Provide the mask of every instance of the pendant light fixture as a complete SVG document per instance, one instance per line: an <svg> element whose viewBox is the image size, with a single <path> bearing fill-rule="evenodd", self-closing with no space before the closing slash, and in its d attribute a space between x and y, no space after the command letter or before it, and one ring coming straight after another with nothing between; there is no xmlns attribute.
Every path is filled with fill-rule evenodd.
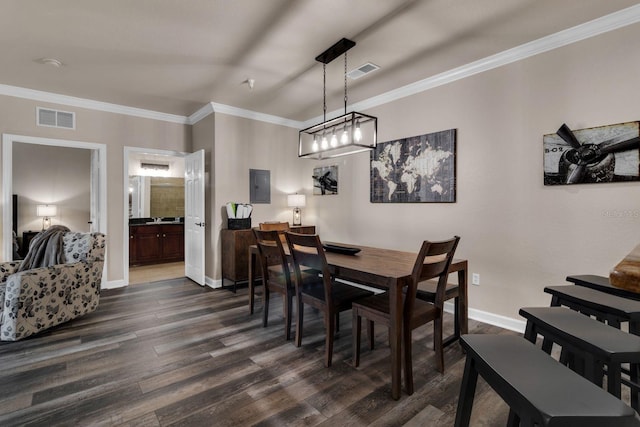
<svg viewBox="0 0 640 427"><path fill-rule="evenodd" d="M314 59L323 64L323 122L299 131L299 157L318 159L330 158L357 153L374 149L377 144L377 118L372 116L354 111L347 113L347 51L357 44L350 40L343 38ZM326 65L344 53L344 115L328 120L326 118Z"/></svg>

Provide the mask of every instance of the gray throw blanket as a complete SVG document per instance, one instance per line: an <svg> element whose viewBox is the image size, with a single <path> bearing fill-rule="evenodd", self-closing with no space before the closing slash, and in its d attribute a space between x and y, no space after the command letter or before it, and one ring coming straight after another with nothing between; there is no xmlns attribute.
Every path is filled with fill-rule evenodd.
<svg viewBox="0 0 640 427"><path fill-rule="evenodd" d="M64 233L69 232L69 228L59 225L54 225L34 237L30 243L28 253L18 269L18 272L41 267L46 267L58 264L65 264L65 259L63 241L63 237Z"/></svg>

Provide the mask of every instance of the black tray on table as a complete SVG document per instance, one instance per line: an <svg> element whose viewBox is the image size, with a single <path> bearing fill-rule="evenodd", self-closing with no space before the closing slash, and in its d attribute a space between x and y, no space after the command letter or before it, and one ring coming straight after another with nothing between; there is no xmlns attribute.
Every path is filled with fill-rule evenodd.
<svg viewBox="0 0 640 427"><path fill-rule="evenodd" d="M323 244L322 246L326 251L349 255L354 255L361 251L361 248L343 246L339 245L331 244Z"/></svg>

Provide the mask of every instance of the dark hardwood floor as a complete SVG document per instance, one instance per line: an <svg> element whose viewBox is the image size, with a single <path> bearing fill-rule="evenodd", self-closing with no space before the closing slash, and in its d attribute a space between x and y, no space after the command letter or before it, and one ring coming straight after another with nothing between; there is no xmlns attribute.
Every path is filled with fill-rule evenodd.
<svg viewBox="0 0 640 427"><path fill-rule="evenodd" d="M371 353L363 342L360 368L354 369L351 363L351 312L342 313L332 369L323 366L324 331L320 314L305 311L305 334L301 349L284 340L280 298L272 298L270 326L263 329L260 308L252 317L248 313L246 288L233 292L199 287L185 278L102 291L99 309L93 313L19 342L0 342L0 425L53 426L99 425L148 426L294 426L452 426L465 357L456 343L445 350L446 373L442 375L435 370L431 325L414 330L414 375L416 392L397 401L390 399L389 354L386 331L378 328L376 337L377 349ZM506 424L507 408L498 396L480 379L472 421L473 426L501 426ZM513 333L470 320L470 333ZM447 313L444 320L447 331L452 329L453 316Z"/></svg>

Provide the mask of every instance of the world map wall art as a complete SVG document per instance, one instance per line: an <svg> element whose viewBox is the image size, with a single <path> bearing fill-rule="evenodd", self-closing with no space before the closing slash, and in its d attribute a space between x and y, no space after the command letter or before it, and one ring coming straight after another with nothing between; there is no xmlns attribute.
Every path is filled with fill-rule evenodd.
<svg viewBox="0 0 640 427"><path fill-rule="evenodd" d="M557 185L635 181L640 181L640 121L624 123L577 130L572 130L564 123L555 133L544 135L543 139L544 153L544 185Z"/></svg>
<svg viewBox="0 0 640 427"><path fill-rule="evenodd" d="M370 199L372 203L454 203L456 199L456 129L451 129L438 132L381 143L371 152L370 163Z"/></svg>

